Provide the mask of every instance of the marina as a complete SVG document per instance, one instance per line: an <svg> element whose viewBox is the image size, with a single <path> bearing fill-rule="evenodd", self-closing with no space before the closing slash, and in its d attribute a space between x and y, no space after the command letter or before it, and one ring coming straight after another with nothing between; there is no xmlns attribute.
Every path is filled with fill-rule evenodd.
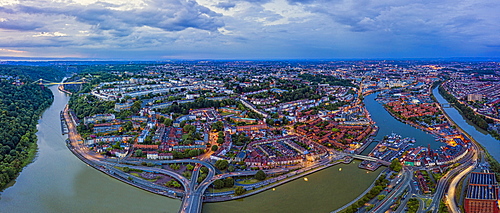
<svg viewBox="0 0 500 213"><path fill-rule="evenodd" d="M61 126L61 131L63 135L67 134L69 133L68 126L64 117L63 112L62 110L60 114Z"/></svg>

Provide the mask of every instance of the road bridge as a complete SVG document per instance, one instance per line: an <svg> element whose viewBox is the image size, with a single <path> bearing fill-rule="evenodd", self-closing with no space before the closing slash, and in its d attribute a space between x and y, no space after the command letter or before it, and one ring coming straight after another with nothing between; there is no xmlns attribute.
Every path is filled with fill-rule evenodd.
<svg viewBox="0 0 500 213"><path fill-rule="evenodd" d="M391 164L390 162L386 161L373 157L363 155L353 154L348 154L348 156L350 156L356 159L372 161L379 163L383 165L388 166Z"/></svg>
<svg viewBox="0 0 500 213"><path fill-rule="evenodd" d="M442 108L452 108L452 105L449 103L444 103L440 104Z"/></svg>

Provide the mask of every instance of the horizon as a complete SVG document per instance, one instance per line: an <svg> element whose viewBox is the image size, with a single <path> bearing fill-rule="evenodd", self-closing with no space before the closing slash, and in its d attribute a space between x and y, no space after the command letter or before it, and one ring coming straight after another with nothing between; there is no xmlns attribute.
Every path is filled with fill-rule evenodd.
<svg viewBox="0 0 500 213"><path fill-rule="evenodd" d="M404 61L427 62L496 62L500 62L500 57L456 57L416 58L342 58L320 59L302 59L298 58L288 59L253 59L249 58L235 59L164 59L154 59L132 60L127 59L89 58L34 58L30 57L10 58L0 57L0 65L11 62L25 62L29 63L44 62L140 62L146 62L151 63L160 62L197 62L204 61L221 62L240 61L257 62L261 61L265 62L282 61L301 61L310 62L333 61Z"/></svg>

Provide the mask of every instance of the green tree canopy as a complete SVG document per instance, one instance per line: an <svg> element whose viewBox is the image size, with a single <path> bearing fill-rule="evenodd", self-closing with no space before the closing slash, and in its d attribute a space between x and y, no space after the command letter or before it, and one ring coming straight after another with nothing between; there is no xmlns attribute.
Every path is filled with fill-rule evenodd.
<svg viewBox="0 0 500 213"><path fill-rule="evenodd" d="M215 167L220 170L224 170L228 167L228 163L229 164L227 160L218 160L217 162L216 160Z"/></svg>
<svg viewBox="0 0 500 213"><path fill-rule="evenodd" d="M247 190L242 187L244 186L237 186L235 189L235 195L241 195L245 193L246 191Z"/></svg>
<svg viewBox="0 0 500 213"><path fill-rule="evenodd" d="M261 180L264 180L266 178L266 174L261 170L258 170L256 174L254 176L255 179L263 181Z"/></svg>
<svg viewBox="0 0 500 213"><path fill-rule="evenodd" d="M214 181L213 184L213 185L215 189L219 189L224 188L225 184L224 181L223 181L219 179L218 179Z"/></svg>
<svg viewBox="0 0 500 213"><path fill-rule="evenodd" d="M397 172L401 171L402 167L402 166L398 159L396 158L394 159L393 159L389 167L392 170L396 172Z"/></svg>

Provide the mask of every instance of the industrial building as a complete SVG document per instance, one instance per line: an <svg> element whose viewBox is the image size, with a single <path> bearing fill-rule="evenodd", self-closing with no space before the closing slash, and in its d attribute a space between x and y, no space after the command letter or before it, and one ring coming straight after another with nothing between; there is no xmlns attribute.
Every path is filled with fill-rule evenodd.
<svg viewBox="0 0 500 213"><path fill-rule="evenodd" d="M472 172L469 177L466 196L464 200L464 207L466 213L499 213L498 195L498 191L499 187L494 173L476 172Z"/></svg>

